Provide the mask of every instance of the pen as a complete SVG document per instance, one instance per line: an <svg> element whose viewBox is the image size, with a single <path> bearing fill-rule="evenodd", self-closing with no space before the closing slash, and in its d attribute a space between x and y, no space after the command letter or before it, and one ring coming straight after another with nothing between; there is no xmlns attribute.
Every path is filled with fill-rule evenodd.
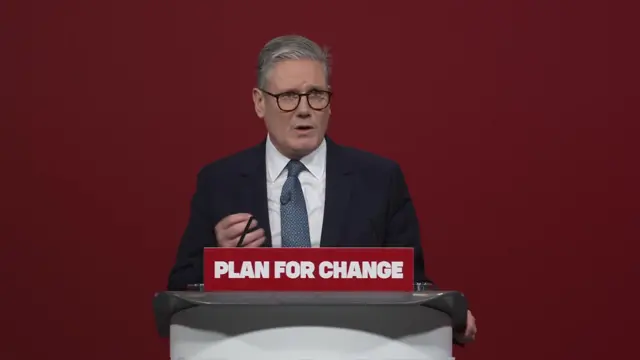
<svg viewBox="0 0 640 360"><path fill-rule="evenodd" d="M238 243L236 247L242 247L244 239L249 231L248 231L251 224L254 219L254 216L251 216L248 221Z"/></svg>

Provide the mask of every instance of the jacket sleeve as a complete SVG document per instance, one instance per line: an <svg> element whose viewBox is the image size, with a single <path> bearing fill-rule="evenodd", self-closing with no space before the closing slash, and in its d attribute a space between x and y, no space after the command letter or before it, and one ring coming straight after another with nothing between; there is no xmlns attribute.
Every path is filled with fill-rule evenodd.
<svg viewBox="0 0 640 360"><path fill-rule="evenodd" d="M211 180L206 171L202 170L198 174L197 179L196 190L191 201L189 220L180 242L177 252L175 263L169 274L168 284L167 288L171 291L175 291L186 290L188 284L198 284L203 282L203 248L216 246L215 234L211 206L213 200L210 192Z"/></svg>
<svg viewBox="0 0 640 360"><path fill-rule="evenodd" d="M398 164L395 165L391 172L389 203L388 216L385 237L385 246L412 247L414 250L414 282L427 282L430 289L434 289L435 285L427 276L425 272L425 264L421 241L418 219L416 213L403 172Z"/></svg>

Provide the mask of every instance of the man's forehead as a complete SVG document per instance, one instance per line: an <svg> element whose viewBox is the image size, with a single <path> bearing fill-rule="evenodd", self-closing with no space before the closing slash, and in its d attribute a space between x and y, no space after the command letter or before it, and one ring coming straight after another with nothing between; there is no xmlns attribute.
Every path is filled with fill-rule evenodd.
<svg viewBox="0 0 640 360"><path fill-rule="evenodd" d="M313 88L327 88L325 70L321 62L309 60L287 60L274 65L268 77L269 83L278 90L299 90L301 91Z"/></svg>

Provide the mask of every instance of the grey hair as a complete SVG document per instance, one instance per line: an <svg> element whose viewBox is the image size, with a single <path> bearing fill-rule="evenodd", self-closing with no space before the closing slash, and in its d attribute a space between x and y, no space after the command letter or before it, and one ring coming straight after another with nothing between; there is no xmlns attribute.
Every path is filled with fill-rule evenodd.
<svg viewBox="0 0 640 360"><path fill-rule="evenodd" d="M288 60L312 60L320 62L324 67L327 84L329 84L331 68L331 57L328 49L322 48L310 39L297 35L286 35L272 39L264 46L259 55L257 69L257 86L263 89L266 85L268 73L276 63Z"/></svg>

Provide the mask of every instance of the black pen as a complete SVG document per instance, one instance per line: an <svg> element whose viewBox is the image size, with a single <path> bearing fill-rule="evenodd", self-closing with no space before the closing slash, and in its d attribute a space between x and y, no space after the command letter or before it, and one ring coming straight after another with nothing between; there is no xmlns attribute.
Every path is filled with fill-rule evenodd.
<svg viewBox="0 0 640 360"><path fill-rule="evenodd" d="M251 216L248 221L238 243L236 247L242 247L244 240L246 236L249 232L249 228L254 218L255 217Z"/></svg>

